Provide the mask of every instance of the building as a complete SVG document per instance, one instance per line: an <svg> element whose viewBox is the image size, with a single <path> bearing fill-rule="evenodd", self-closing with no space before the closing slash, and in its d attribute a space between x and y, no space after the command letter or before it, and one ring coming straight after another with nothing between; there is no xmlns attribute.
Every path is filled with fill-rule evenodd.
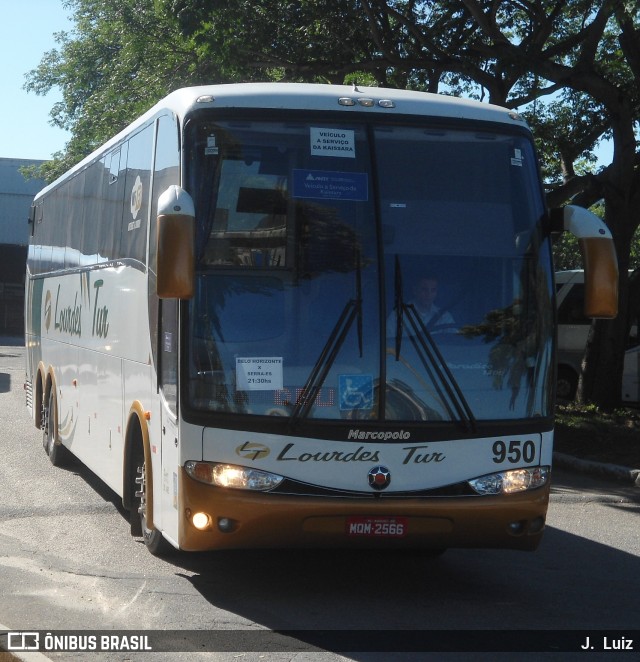
<svg viewBox="0 0 640 662"><path fill-rule="evenodd" d="M25 166L40 165L42 161L22 159L0 158L0 336L19 336L23 335L24 319L24 289L25 267L29 234L28 218L30 206L34 196L46 183L40 179L26 179L19 170Z"/></svg>

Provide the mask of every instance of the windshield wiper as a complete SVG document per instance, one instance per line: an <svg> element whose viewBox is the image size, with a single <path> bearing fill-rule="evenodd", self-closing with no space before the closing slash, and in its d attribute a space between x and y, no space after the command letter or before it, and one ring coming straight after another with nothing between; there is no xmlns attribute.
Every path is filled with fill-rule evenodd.
<svg viewBox="0 0 640 662"><path fill-rule="evenodd" d="M396 311L395 350L395 356L397 362L400 356L402 340L404 308L403 297L402 277L398 254L395 258L394 285L394 307Z"/></svg>
<svg viewBox="0 0 640 662"><path fill-rule="evenodd" d="M476 432L476 419L460 387L433 339L432 335L420 317L413 304L402 304L402 312L413 332L408 335L423 365L434 385L451 418L460 422L467 429L474 433ZM398 344L396 339L396 349Z"/></svg>
<svg viewBox="0 0 640 662"><path fill-rule="evenodd" d="M394 288L394 305L396 313L395 346L395 355L396 361L400 360L403 330L406 320L412 331L409 337L419 357L451 419L459 421L465 428L476 432L476 420L470 407L462 391L433 339L431 334L417 312L413 304L405 304L403 296L402 273L398 254L395 259Z"/></svg>
<svg viewBox="0 0 640 662"><path fill-rule="evenodd" d="M300 420L306 418L311 410L320 390L348 335L353 323L357 320L358 347L361 359L363 354L362 288L360 256L358 252L356 272L356 296L346 303L340 315L318 357L298 399L290 419L290 429Z"/></svg>

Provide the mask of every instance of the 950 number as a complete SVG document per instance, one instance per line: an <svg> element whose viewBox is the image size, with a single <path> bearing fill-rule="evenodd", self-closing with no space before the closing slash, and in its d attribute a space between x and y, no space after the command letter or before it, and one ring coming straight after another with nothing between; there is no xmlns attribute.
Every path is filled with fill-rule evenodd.
<svg viewBox="0 0 640 662"><path fill-rule="evenodd" d="M512 440L507 442L499 440L492 445L493 457L494 463L502 463L506 461L512 464L517 464L523 462L529 464L534 462L536 454L536 446L533 440Z"/></svg>

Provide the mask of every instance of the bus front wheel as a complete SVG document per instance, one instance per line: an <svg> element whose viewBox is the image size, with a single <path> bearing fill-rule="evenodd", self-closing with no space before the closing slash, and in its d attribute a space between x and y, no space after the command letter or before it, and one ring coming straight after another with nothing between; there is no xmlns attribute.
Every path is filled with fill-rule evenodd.
<svg viewBox="0 0 640 662"><path fill-rule="evenodd" d="M137 457L136 468L134 498L130 512L131 533L135 536L142 536L146 547L154 556L167 556L175 551L172 545L166 541L161 532L157 528L148 528L146 517L147 500L146 487L146 469L144 458L143 450L140 446L140 451Z"/></svg>

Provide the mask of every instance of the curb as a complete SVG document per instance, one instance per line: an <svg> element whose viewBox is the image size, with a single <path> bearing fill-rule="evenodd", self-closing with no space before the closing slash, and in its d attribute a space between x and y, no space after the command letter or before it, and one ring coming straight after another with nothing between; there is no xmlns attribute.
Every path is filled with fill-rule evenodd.
<svg viewBox="0 0 640 662"><path fill-rule="evenodd" d="M580 459L573 456L557 452L553 452L553 457L554 465L566 469L597 476L616 480L625 484L640 487L640 469L635 469L619 465L598 462Z"/></svg>

